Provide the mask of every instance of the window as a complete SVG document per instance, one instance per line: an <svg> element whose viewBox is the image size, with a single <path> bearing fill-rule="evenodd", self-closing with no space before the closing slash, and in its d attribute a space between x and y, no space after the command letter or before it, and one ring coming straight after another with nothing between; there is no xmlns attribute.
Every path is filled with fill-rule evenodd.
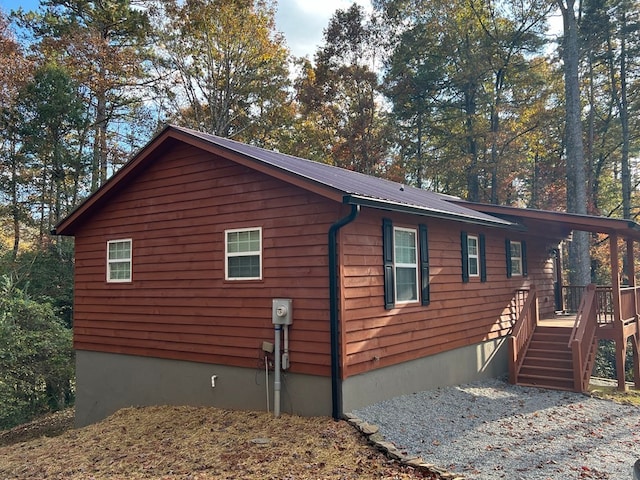
<svg viewBox="0 0 640 480"><path fill-rule="evenodd" d="M418 276L416 232L417 231L403 228L394 228L394 247L395 289L396 299L399 303L404 302L418 301Z"/></svg>
<svg viewBox="0 0 640 480"><path fill-rule="evenodd" d="M392 309L396 303L407 303L420 301L422 305L428 305L430 301L428 241L427 229L426 225L419 225L418 230L407 228L394 228L391 220L383 219L383 255L384 277L384 301L385 309Z"/></svg>
<svg viewBox="0 0 640 480"><path fill-rule="evenodd" d="M125 239L123 240L115 240L107 242L107 282L131 282L132 276L132 239Z"/></svg>
<svg viewBox="0 0 640 480"><path fill-rule="evenodd" d="M482 282L487 281L486 271L485 238L485 234L474 235L470 235L463 231L461 235L462 267L462 279L464 283L469 282L469 278L475 278L479 277Z"/></svg>
<svg viewBox="0 0 640 480"><path fill-rule="evenodd" d="M520 242L510 242L511 271L511 276L522 276L522 246Z"/></svg>
<svg viewBox="0 0 640 480"><path fill-rule="evenodd" d="M249 228L243 229L225 230L225 278L228 280L258 280L262 278L262 261L261 228Z"/></svg>
<svg viewBox="0 0 640 480"><path fill-rule="evenodd" d="M469 235L467 238L467 247L468 267L469 277L479 277L479 241L477 236Z"/></svg>
<svg viewBox="0 0 640 480"><path fill-rule="evenodd" d="M507 277L509 278L513 276L527 276L528 274L527 267L526 242L522 241L512 241L506 238L505 245L507 268Z"/></svg>

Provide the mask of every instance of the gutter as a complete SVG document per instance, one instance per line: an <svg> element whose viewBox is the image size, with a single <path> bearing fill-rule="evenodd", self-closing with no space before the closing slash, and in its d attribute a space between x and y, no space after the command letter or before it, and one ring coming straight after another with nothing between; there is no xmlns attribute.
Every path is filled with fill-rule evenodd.
<svg viewBox="0 0 640 480"><path fill-rule="evenodd" d="M360 206L351 204L351 211L349 215L335 222L330 228L328 234L329 278L330 308L330 341L331 363L332 407L332 415L335 420L341 419L343 414L342 409L342 393L341 372L339 315L338 302L337 239L337 233L344 226L350 223L356 219L360 212Z"/></svg>

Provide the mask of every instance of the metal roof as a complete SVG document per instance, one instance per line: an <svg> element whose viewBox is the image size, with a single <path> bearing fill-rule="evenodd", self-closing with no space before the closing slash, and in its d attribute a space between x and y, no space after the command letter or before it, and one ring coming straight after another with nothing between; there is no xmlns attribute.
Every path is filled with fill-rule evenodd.
<svg viewBox="0 0 640 480"><path fill-rule="evenodd" d="M469 202L456 199L455 202L461 205L515 222L524 226L530 231L538 232L544 235L552 234L552 229L556 229L560 236L566 236L573 230L609 234L614 234L640 241L640 225L632 220L571 213L495 205Z"/></svg>
<svg viewBox="0 0 640 480"><path fill-rule="evenodd" d="M518 227L515 223L451 202L452 197L338 167L277 152L181 127L169 127L210 143L239 154L276 169L288 175L292 175L318 185L331 188L342 193L344 203L361 205L391 211L402 211L419 215L454 219L464 222L503 227Z"/></svg>
<svg viewBox="0 0 640 480"><path fill-rule="evenodd" d="M269 150L186 128L169 125L160 132L112 177L56 226L53 233L60 235L73 235L76 227L96 208L106 202L140 171L144 169L165 151L166 145L182 142L228 158L267 174L343 203L389 211L402 212L423 216L448 219L473 224L502 228L523 229L518 223L459 204L460 199L333 166Z"/></svg>

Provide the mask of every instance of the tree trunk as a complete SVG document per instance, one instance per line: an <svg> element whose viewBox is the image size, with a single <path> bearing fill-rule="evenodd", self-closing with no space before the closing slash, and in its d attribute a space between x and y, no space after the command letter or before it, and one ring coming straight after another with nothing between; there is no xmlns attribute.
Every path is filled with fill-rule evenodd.
<svg viewBox="0 0 640 480"><path fill-rule="evenodd" d="M534 157L534 165L531 184L531 198L529 208L539 208L538 201L539 196L538 189L539 189L538 182L540 175L539 158L539 154L536 150Z"/></svg>
<svg viewBox="0 0 640 480"><path fill-rule="evenodd" d="M422 120L423 120L422 113L418 113L417 122L417 148L416 155L417 159L416 172L416 184L417 188L423 188L423 180L424 172L423 163L422 140L423 133Z"/></svg>
<svg viewBox="0 0 640 480"><path fill-rule="evenodd" d="M468 201L479 202L478 156L476 140L474 134L474 117L476 112L475 93L473 86L469 85L465 92L465 98L466 132L468 145L467 145L470 162L466 172L467 179Z"/></svg>
<svg viewBox="0 0 640 480"><path fill-rule="evenodd" d="M590 211L593 213L598 213L598 193L597 189L599 184L594 176L595 172L595 137L596 105L595 88L594 65L593 53L590 48L588 63L588 86L589 110L587 122L587 140L585 148L586 164L588 165L587 176L587 181L589 196L591 203L591 207Z"/></svg>
<svg viewBox="0 0 640 480"><path fill-rule="evenodd" d="M567 193L567 208L570 213L587 214L586 180L581 118L581 104L579 82L579 40L578 23L574 6L574 0L566 0L566 6L562 0L557 0L563 16L564 32L562 55L564 66L565 94L566 108L565 116L566 122ZM586 285L591 282L589 243L589 236L587 232L575 231L569 250L570 262L570 283L576 285Z"/></svg>
<svg viewBox="0 0 640 480"><path fill-rule="evenodd" d="M491 197L490 204L499 204L498 189L498 137L500 130L500 120L501 98L502 89L504 85L504 67L495 72L494 91L494 102L491 108L491 163L492 167L491 190Z"/></svg>
<svg viewBox="0 0 640 480"><path fill-rule="evenodd" d="M107 173L107 142L106 140L107 130L106 101L105 94L101 92L97 96L96 114L94 130L94 135L93 158L92 164L91 187L92 192L96 190L103 184L106 179Z"/></svg>
<svg viewBox="0 0 640 480"><path fill-rule="evenodd" d="M632 189L631 180L631 175L629 161L630 137L628 111L627 84L627 80L626 76L627 72L626 45L627 25L626 12L622 12L622 24L620 28L621 35L620 42L620 104L619 104L622 135L621 177L622 185L623 218L631 220L631 193Z"/></svg>
<svg viewBox="0 0 640 480"><path fill-rule="evenodd" d="M16 260L18 254L20 242L20 209L18 195L18 190L17 186L18 182L18 167L17 163L18 161L16 149L16 142L12 140L11 143L11 178L10 182L11 196L11 209L13 228L13 246L11 256L12 261Z"/></svg>

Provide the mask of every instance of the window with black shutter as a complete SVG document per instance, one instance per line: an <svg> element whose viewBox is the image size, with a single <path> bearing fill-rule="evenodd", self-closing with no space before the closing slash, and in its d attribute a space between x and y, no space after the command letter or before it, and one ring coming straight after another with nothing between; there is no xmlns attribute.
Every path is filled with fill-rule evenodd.
<svg viewBox="0 0 640 480"><path fill-rule="evenodd" d="M382 233L383 237L384 298L385 309L393 309L397 303L410 303L420 301L422 305L428 305L430 301L429 276L428 232L426 225L419 225L418 230L404 227L394 227L391 219L383 219Z"/></svg>

